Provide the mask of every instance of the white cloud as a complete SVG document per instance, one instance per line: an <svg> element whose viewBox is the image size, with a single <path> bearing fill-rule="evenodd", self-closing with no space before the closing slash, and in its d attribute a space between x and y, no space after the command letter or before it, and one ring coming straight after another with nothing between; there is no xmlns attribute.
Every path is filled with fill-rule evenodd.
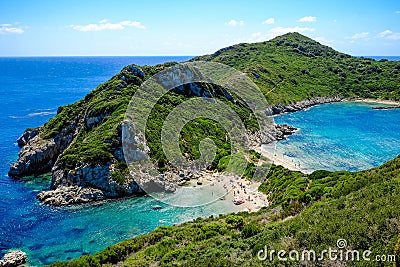
<svg viewBox="0 0 400 267"><path fill-rule="evenodd" d="M382 32L380 32L377 36L377 37L382 38L386 37L386 36L391 34L394 33L390 30L386 30Z"/></svg>
<svg viewBox="0 0 400 267"><path fill-rule="evenodd" d="M301 18L297 21L300 22L314 22L316 21L316 17L314 16L306 16Z"/></svg>
<svg viewBox="0 0 400 267"><path fill-rule="evenodd" d="M369 34L369 32L363 32L361 33L357 33L355 34L350 38L355 39L359 39L366 38Z"/></svg>
<svg viewBox="0 0 400 267"><path fill-rule="evenodd" d="M239 21L232 19L230 21L226 22L227 25L234 26L239 26L237 25L241 26L244 25L244 21L242 20Z"/></svg>
<svg viewBox="0 0 400 267"><path fill-rule="evenodd" d="M262 22L262 24L274 24L275 23L275 19L271 17L272 18L269 18Z"/></svg>
<svg viewBox="0 0 400 267"><path fill-rule="evenodd" d="M11 24L0 24L0 34L20 34L24 33L24 29L20 27L14 26Z"/></svg>
<svg viewBox="0 0 400 267"><path fill-rule="evenodd" d="M258 37L262 35L261 32L255 32L257 33L253 33L252 36L254 37Z"/></svg>
<svg viewBox="0 0 400 267"><path fill-rule="evenodd" d="M376 37L380 38L384 38L390 40L399 40L400 38L400 33L393 32L390 30L386 30L384 31L379 33Z"/></svg>
<svg viewBox="0 0 400 267"><path fill-rule="evenodd" d="M104 19L99 22L100 23L95 23L84 25L70 25L71 28L78 31L88 32L89 31L113 30L121 30L126 28L127 27L133 27L141 29L147 28L138 21L132 21L126 20L128 21L122 21L118 23L111 23Z"/></svg>

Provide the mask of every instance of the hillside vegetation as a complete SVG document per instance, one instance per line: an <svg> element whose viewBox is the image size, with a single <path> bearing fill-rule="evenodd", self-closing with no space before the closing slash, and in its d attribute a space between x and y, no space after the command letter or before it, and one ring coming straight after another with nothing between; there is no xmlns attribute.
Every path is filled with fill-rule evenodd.
<svg viewBox="0 0 400 267"><path fill-rule="evenodd" d="M331 96L338 95L346 97L381 98L385 99L400 100L400 62L383 60L378 61L368 58L354 57L334 50L298 33L289 33L265 42L255 43L243 43L224 48L211 55L197 57L192 60L204 60L222 63L231 66L247 73L252 80L259 86L269 102L274 105L282 103L289 104L294 102L319 96Z"/></svg>

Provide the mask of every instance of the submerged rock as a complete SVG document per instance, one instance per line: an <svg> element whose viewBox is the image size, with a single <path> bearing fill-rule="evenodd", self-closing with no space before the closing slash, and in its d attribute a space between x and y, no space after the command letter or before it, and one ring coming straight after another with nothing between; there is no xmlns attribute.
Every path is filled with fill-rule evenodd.
<svg viewBox="0 0 400 267"><path fill-rule="evenodd" d="M279 124L275 126L277 130L278 134L277 137L276 135L277 140L282 140L286 138L286 137L291 135L295 133L295 132L299 129L295 127L287 124Z"/></svg>
<svg viewBox="0 0 400 267"><path fill-rule="evenodd" d="M13 267L20 266L26 263L27 257L26 253L22 251L18 250L14 250L16 251L11 251L4 255L4 256L3 260L0 260L0 267Z"/></svg>

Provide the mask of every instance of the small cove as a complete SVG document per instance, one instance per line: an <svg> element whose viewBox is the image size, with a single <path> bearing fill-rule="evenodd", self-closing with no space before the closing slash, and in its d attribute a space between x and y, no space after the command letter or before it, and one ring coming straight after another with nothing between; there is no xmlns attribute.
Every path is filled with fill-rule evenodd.
<svg viewBox="0 0 400 267"><path fill-rule="evenodd" d="M341 170L356 171L376 167L394 158L400 154L400 109L375 109L373 108L391 106L386 104L359 102L338 102L311 107L307 110L275 116L274 121L279 124L286 123L301 129L286 140L278 142L276 149L276 154L299 165L301 169L310 171L320 169L335 171Z"/></svg>

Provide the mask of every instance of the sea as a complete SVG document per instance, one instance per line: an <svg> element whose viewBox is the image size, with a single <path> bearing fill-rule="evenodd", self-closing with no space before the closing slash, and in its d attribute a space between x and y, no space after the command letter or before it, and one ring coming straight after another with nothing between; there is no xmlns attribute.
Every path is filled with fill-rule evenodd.
<svg viewBox="0 0 400 267"><path fill-rule="evenodd" d="M0 58L0 173L0 257L11 249L21 249L28 254L28 266L41 266L57 261L67 260L99 251L112 244L142 234L147 233L162 225L173 225L201 217L236 211L232 204L223 201L200 207L180 208L160 203L150 197L134 197L125 199L71 207L50 207L39 203L36 199L37 192L49 189L51 176L47 175L14 180L6 175L12 163L17 160L19 149L15 141L26 128L40 126L54 116L58 107L75 102L83 97L101 83L106 81L128 64L153 65L170 61L185 61L192 57L12 57ZM288 123L300 129L296 134L277 144L277 152L301 164L301 168L314 169L326 168L331 170L344 169L352 171L378 166L400 153L400 110L374 110L372 104L356 103L335 103L317 106L305 111L283 115L273 118L278 123ZM152 210L154 205L160 205L162 209ZM390 60L399 60L400 58L390 58Z"/></svg>
<svg viewBox="0 0 400 267"><path fill-rule="evenodd" d="M301 169L308 172L321 169L333 171L345 170L350 171L359 171L379 166L400 154L400 109L375 109L393 106L386 104L359 102L338 102L315 106L306 110L273 117L274 121L279 124L285 123L296 127L300 129L293 135L284 140L277 143L275 154L295 163Z"/></svg>

